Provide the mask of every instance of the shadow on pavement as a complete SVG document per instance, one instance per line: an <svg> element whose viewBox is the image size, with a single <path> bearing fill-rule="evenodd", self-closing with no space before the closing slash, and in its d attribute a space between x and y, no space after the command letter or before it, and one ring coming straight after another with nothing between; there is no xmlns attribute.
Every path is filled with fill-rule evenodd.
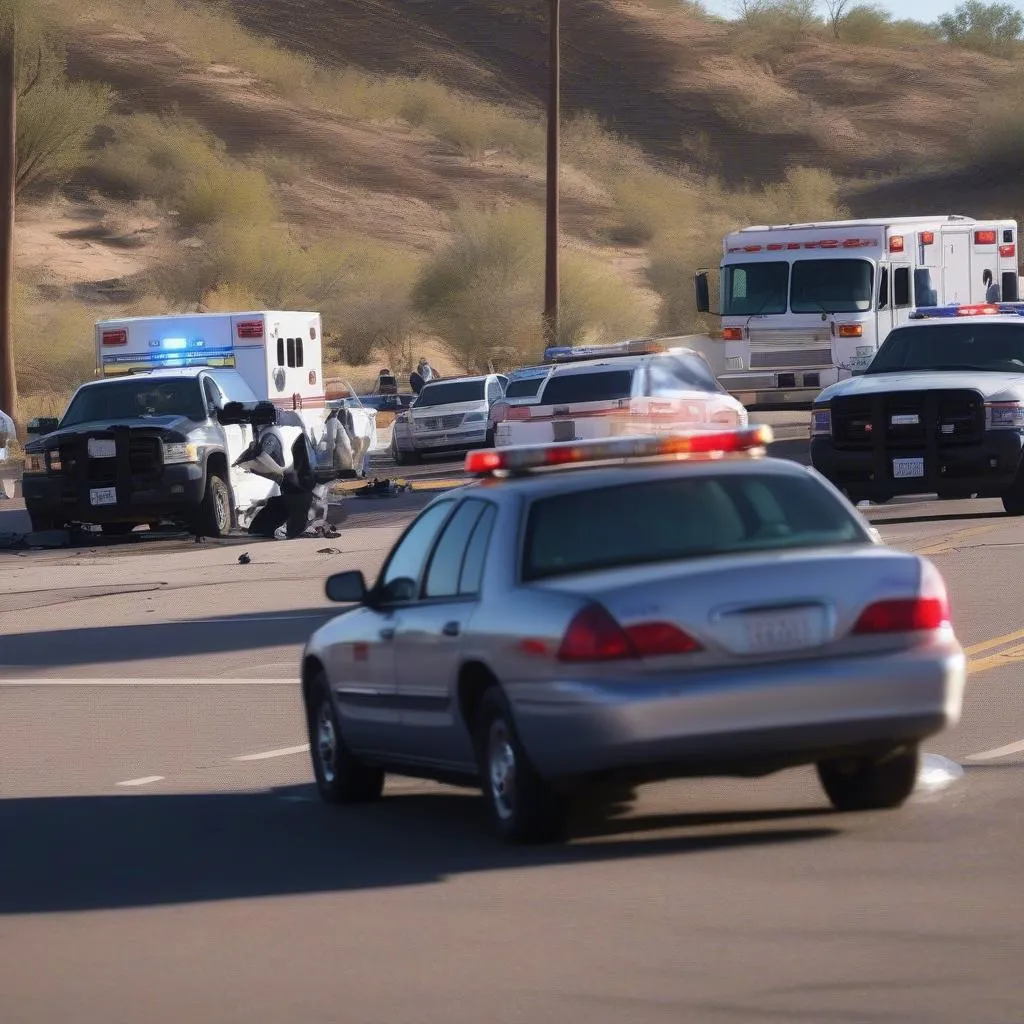
<svg viewBox="0 0 1024 1024"><path fill-rule="evenodd" d="M757 813L650 816L610 822L581 842L549 847L510 848L489 834L483 801L474 793L388 795L378 804L338 808L322 806L309 786L255 793L33 798L0 800L0 914L68 912L425 884L468 872L681 854L823 839L839 833L834 829L806 824L816 810ZM656 829L720 826L720 832L656 837L644 834ZM803 826L785 824L790 819L805 819Z"/></svg>
<svg viewBox="0 0 1024 1024"><path fill-rule="evenodd" d="M145 624L88 627L4 635L0 644L0 667L8 669L29 668L60 669L74 666L180 657L184 651L194 655L275 648L293 645L303 646L315 629L340 613L337 605L315 608L296 608L281 613L269 627L265 616L244 614Z"/></svg>

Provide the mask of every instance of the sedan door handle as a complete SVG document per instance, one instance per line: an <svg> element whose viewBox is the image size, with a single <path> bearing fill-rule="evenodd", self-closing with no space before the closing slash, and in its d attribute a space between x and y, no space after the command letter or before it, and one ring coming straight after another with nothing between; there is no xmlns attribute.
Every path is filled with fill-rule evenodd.
<svg viewBox="0 0 1024 1024"><path fill-rule="evenodd" d="M445 624L442 629L443 635L453 637L458 636L460 632L460 623L456 621L452 621Z"/></svg>
<svg viewBox="0 0 1024 1024"><path fill-rule="evenodd" d="M381 629L379 635L381 640L388 641L393 640L395 635L396 629L391 627Z"/></svg>

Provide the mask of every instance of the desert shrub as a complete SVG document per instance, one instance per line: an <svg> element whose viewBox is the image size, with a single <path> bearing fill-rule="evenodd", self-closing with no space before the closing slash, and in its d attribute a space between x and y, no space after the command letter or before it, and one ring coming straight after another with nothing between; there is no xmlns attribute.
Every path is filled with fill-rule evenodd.
<svg viewBox="0 0 1024 1024"><path fill-rule="evenodd" d="M698 191L692 182L668 174L651 171L644 171L615 179L612 192L620 220L616 230L616 241L628 244L646 245L669 223L676 224L693 221L698 215L701 200Z"/></svg>
<svg viewBox="0 0 1024 1024"><path fill-rule="evenodd" d="M106 185L133 197L155 198L176 214L182 227L192 229L223 221L242 224L265 223L276 217L277 207L269 182L261 171L229 156L223 143L195 121L174 115L135 114L115 117L110 125L111 139L93 157L94 168Z"/></svg>
<svg viewBox="0 0 1024 1024"><path fill-rule="evenodd" d="M1024 32L1024 12L1017 5L1008 3L984 3L979 0L967 0L953 11L940 17L937 24L944 37L950 44L999 57L1012 58L1019 54L1021 37Z"/></svg>

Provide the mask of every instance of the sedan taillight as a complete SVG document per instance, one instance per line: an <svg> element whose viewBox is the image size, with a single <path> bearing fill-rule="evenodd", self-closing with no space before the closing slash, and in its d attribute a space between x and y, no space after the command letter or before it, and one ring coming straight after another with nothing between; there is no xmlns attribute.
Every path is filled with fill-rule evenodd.
<svg viewBox="0 0 1024 1024"><path fill-rule="evenodd" d="M558 660L573 662L599 662L689 653L702 649L700 643L671 623L655 622L635 624L623 629L602 605L595 603L587 606L574 617L565 634L558 652Z"/></svg>
<svg viewBox="0 0 1024 1024"><path fill-rule="evenodd" d="M938 629L950 623L950 611L946 598L934 596L905 599L894 599L877 602L864 609L852 630L857 634L874 634Z"/></svg>

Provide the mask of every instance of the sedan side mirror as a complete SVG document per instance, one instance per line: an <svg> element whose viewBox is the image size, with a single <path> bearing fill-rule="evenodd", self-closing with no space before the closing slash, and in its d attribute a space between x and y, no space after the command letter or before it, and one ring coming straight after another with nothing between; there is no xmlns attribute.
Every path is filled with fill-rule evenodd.
<svg viewBox="0 0 1024 1024"><path fill-rule="evenodd" d="M325 585L325 592L328 599L336 603L346 603L361 604L367 601L368 591L364 577L361 571L353 570L334 574L327 578Z"/></svg>

